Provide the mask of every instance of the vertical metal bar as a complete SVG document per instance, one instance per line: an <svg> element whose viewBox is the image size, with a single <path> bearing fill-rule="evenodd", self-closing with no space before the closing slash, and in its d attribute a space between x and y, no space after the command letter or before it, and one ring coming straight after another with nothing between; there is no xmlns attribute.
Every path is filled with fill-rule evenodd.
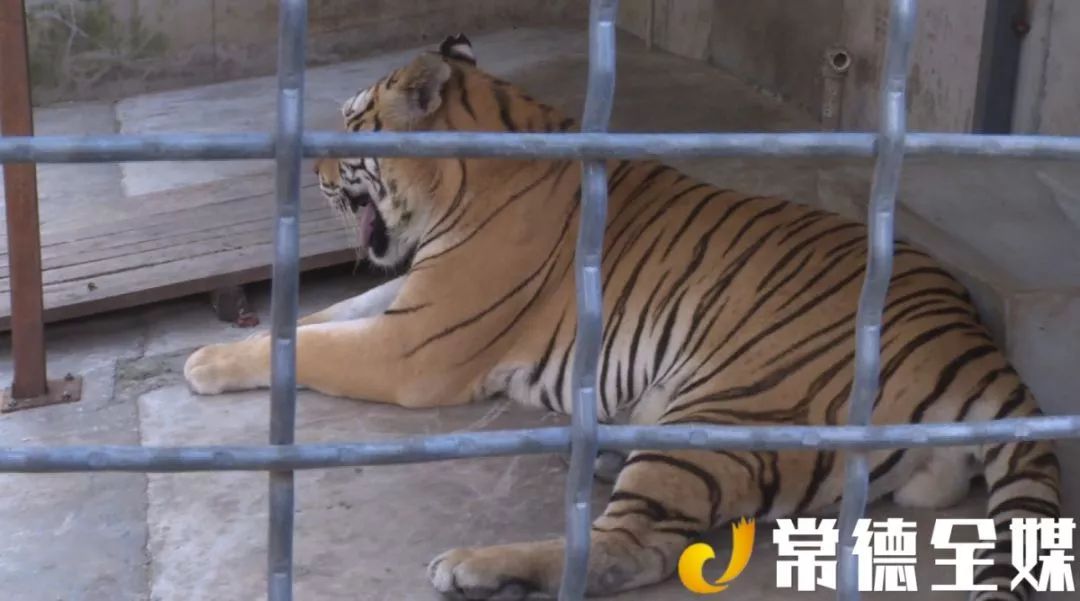
<svg viewBox="0 0 1080 601"><path fill-rule="evenodd" d="M582 599L586 593L591 524L591 495L597 449L597 367L602 333L603 307L601 279L602 250L607 210L607 169L605 160L591 160L582 162L582 203L575 262L578 322L573 372L573 406L571 441L571 458L566 485L566 548L559 599L566 601ZM586 132L601 132L607 129L612 109L615 83L615 23L618 0L592 0L590 7L589 60L587 91L581 129Z"/></svg>
<svg viewBox="0 0 1080 601"><path fill-rule="evenodd" d="M889 19L889 28L881 87L881 110L877 148L868 219L868 259L856 321L856 348L854 380L849 400L849 425L867 425L870 421L874 402L879 390L880 362L880 332L884 305L892 274L895 200L900 181L906 130L906 88L916 17L916 0L892 0ZM854 526L865 513L869 482L866 452L853 452L847 458L840 518L840 547L838 555L838 598L842 601L859 601L857 560L854 555Z"/></svg>
<svg viewBox="0 0 1080 601"><path fill-rule="evenodd" d="M5 163L3 167L6 210L12 320L11 324L14 376L10 395L16 399L39 397L47 392L45 356L40 237L36 168L33 163ZM0 0L0 133L5 136L33 136L33 124L24 5L22 0Z"/></svg>
<svg viewBox="0 0 1080 601"><path fill-rule="evenodd" d="M278 118L275 144L277 205L272 294L272 374L270 444L290 444L294 443L296 399L296 327L298 308L299 246L299 206L306 28L307 24L307 0L284 0L279 6L278 77ZM292 599L293 580L292 569L294 518L293 471L272 471L269 477L268 595L269 601L288 601Z"/></svg>

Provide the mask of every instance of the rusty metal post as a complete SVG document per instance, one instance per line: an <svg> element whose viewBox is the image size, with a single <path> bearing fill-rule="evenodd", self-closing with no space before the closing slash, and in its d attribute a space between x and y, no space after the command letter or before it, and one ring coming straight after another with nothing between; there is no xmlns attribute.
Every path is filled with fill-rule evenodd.
<svg viewBox="0 0 1080 601"><path fill-rule="evenodd" d="M5 163L3 167L8 243L12 324L11 328L14 376L10 391L5 391L5 398L0 410L7 411L45 404L78 400L78 389L69 389L69 385L78 386L77 378L69 377L51 387L47 381L44 336L42 270L36 170L35 163ZM5 136L33 136L33 122L29 74L25 11L23 0L0 0L0 133Z"/></svg>

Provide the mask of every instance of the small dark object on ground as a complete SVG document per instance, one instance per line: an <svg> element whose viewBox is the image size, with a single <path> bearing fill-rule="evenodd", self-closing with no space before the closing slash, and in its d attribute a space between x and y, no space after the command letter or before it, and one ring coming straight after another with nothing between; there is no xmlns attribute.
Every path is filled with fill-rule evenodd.
<svg viewBox="0 0 1080 601"><path fill-rule="evenodd" d="M250 310L248 300L243 286L230 286L217 289L211 292L211 306L219 320L232 323L239 327L246 328L257 326L260 322L257 314Z"/></svg>

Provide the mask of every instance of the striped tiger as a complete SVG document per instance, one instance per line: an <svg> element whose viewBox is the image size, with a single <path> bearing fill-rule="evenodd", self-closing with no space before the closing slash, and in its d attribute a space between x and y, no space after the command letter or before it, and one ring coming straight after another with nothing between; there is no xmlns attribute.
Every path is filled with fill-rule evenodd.
<svg viewBox="0 0 1080 601"><path fill-rule="evenodd" d="M604 422L623 414L633 424L844 424L853 374L855 317L868 246L864 225L786 200L720 189L653 161L608 161L609 211L603 251L604 323L598 379L598 413ZM548 411L570 413L576 318L574 258L581 197L580 164L569 160L351 158L316 162L322 192L356 230L359 247L374 265L408 267L403 276L302 319L298 332L298 384L323 393L411 408L457 405L498 395ZM602 515L592 525L587 594L605 595L658 583L673 575L681 551L704 532L743 517L767 520L832 511L843 494L843 453L824 451L642 451L628 454ZM876 424L975 421L1039 415L1034 398L984 328L966 290L928 254L899 241L883 319L881 388L872 417ZM978 569L975 582L998 586L998 591L972 594L977 601L1028 599L1028 585L1012 590L1009 519L1059 516L1059 466L1048 442L1010 442L963 447L884 450L870 453L870 498L890 496L903 506L939 508L961 501L974 477L985 477L999 542L985 553L996 563ZM456 35L346 101L342 109L347 130L574 132L575 121L478 67L469 39ZM446 551L429 564L429 580L443 594L471 599L518 599L555 594L561 580L564 542L550 540ZM265 336L198 349L183 368L193 391L208 394L270 385L270 342Z"/></svg>

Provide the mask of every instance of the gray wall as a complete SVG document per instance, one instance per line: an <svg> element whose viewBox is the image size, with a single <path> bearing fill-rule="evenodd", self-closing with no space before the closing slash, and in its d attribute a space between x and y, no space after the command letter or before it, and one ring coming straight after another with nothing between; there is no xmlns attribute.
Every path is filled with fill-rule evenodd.
<svg viewBox="0 0 1080 601"><path fill-rule="evenodd" d="M272 73L275 68L278 0L27 0L32 70L36 105L62 100L111 98L140 92ZM578 0L310 0L309 63L318 64L360 57L369 53L440 41L447 34L487 31L504 27L587 21L587 3Z"/></svg>
<svg viewBox="0 0 1080 601"><path fill-rule="evenodd" d="M1017 133L1068 135L1080 135L1080 3L1075 0L1029 0L1032 28L1025 40L1021 53L1020 77L1014 117L1014 128Z"/></svg>
<svg viewBox="0 0 1080 601"><path fill-rule="evenodd" d="M846 46L854 61L844 81L841 120L843 129L868 129L876 126L878 76L884 49L888 0L756 0L752 3L721 0L622 0L621 26L646 40L650 37L649 16L653 45L680 55L707 60L819 117L822 107L824 54L832 45ZM922 0L919 4L919 28L910 87L910 126L916 130L966 131L971 127L983 28L987 0Z"/></svg>
<svg viewBox="0 0 1080 601"><path fill-rule="evenodd" d="M841 129L864 130L876 127L878 77L884 49L888 0L757 0L748 3L731 0L621 0L620 26L664 51L708 61L796 105L812 115L820 117L823 103L823 55L832 44L848 48L854 62L843 84ZM972 130L987 10L994 0L921 0L910 88L909 125L916 130L968 131ZM1080 136L1080 26L1080 3L1076 0L1026 0L1031 30L1022 40L1020 68L1013 122L1014 132Z"/></svg>

